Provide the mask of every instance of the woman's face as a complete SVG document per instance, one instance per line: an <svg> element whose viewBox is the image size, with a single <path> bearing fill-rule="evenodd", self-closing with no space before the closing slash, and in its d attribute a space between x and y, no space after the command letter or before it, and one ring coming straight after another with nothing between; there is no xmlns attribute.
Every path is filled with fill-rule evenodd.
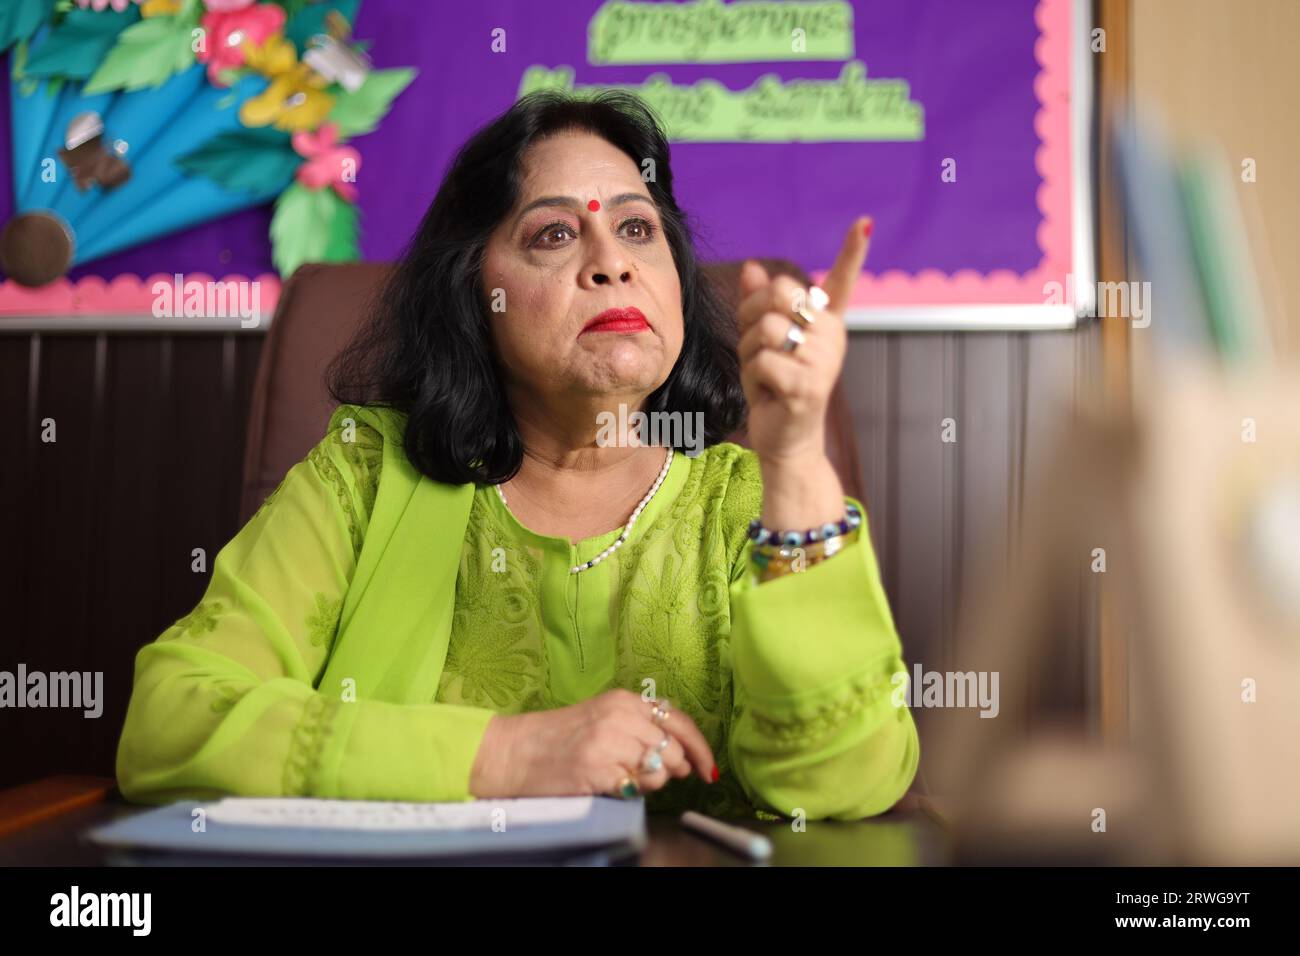
<svg viewBox="0 0 1300 956"><path fill-rule="evenodd" d="M632 406L666 381L680 353L683 337L680 280L658 211L633 159L605 140L589 133L570 131L534 143L524 155L521 197L489 238L482 279L495 346L511 391L554 396L624 396ZM592 327L592 321L609 310L639 310L644 324L633 314Z"/></svg>

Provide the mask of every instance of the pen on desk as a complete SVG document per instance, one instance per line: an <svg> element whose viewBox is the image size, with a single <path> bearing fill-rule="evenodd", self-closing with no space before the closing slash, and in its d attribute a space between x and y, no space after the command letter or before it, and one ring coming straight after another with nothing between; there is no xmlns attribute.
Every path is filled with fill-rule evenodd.
<svg viewBox="0 0 1300 956"><path fill-rule="evenodd" d="M766 860L772 855L772 845L768 838L739 827L724 823L694 811L687 811L682 814L681 821L687 827L722 844L741 855L757 860Z"/></svg>

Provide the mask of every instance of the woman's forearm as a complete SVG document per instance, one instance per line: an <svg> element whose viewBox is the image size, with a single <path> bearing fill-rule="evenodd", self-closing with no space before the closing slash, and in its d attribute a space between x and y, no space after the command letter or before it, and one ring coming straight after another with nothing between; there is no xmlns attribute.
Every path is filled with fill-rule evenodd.
<svg viewBox="0 0 1300 956"><path fill-rule="evenodd" d="M765 527L774 530L803 530L839 520L845 516L844 490L832 464L822 451L779 460L760 460L763 484L763 508L761 521Z"/></svg>

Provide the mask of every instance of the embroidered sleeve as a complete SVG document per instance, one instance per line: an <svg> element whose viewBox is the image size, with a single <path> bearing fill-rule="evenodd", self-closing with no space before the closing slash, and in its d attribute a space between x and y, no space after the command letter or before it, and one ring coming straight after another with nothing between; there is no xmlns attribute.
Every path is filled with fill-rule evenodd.
<svg viewBox="0 0 1300 956"><path fill-rule="evenodd" d="M919 742L914 722L898 687L906 678L900 645L865 525L860 539L829 560L757 586L748 572L749 546L739 523L728 532L738 543L731 578L732 630L730 641L733 698L728 753L744 788L754 803L787 818L800 811L811 819L856 819L887 811L909 787L919 763ZM748 488L729 520L746 525L755 514ZM756 459L736 474L747 486L759 481Z"/></svg>

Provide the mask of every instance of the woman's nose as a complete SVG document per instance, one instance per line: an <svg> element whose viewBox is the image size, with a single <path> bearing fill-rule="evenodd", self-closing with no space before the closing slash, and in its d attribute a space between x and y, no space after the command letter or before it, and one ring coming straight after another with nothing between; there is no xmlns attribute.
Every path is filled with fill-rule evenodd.
<svg viewBox="0 0 1300 956"><path fill-rule="evenodd" d="M612 281L610 274L598 271L592 273L590 277L593 284L598 285L607 284ZM618 272L618 280L621 282L630 282L632 274L630 268Z"/></svg>
<svg viewBox="0 0 1300 956"><path fill-rule="evenodd" d="M591 250L585 273L589 283L594 286L610 284L616 280L620 283L630 282L634 274L631 263L627 257L626 252L613 237L596 237L594 246Z"/></svg>

